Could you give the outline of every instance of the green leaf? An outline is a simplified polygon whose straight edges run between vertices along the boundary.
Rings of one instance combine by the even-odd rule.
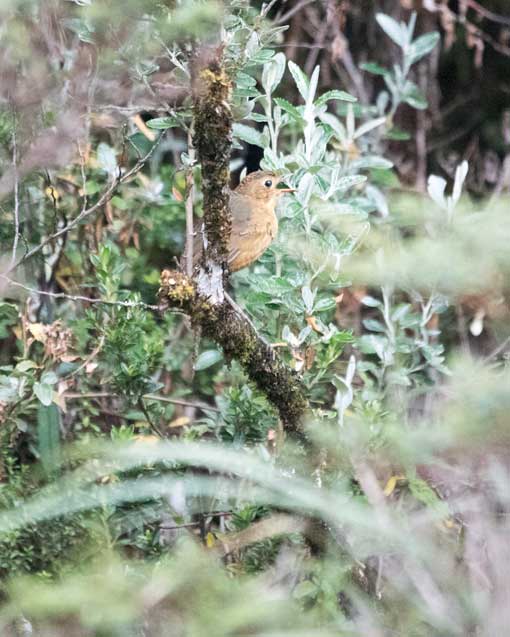
[[[379,156],[373,155],[367,155],[352,163],[352,170],[371,169],[375,169],[388,170],[393,167],[393,163],[389,160]]]
[[[256,79],[249,75],[243,72],[239,72],[236,77],[235,85],[236,83],[236,89],[245,88],[251,88],[257,85]]]
[[[98,146],[97,153],[97,158],[99,166],[102,170],[110,175],[115,175],[118,167],[117,162],[115,150],[110,146],[102,141]]]
[[[282,98],[274,98],[274,102],[284,111],[290,115],[294,120],[298,122],[302,122],[303,118],[300,112],[296,107],[286,100]]]
[[[423,35],[418,38],[411,44],[408,55],[410,56],[411,62],[413,64],[432,51],[438,43],[440,36],[438,32],[431,32]]]
[[[36,382],[33,387],[35,395],[39,400],[42,405],[47,406],[51,405],[53,396],[53,389],[51,385],[44,383]]]
[[[260,132],[253,128],[236,122],[233,126],[233,132],[236,137],[252,145],[258,146],[265,149],[266,144],[264,136]]]
[[[325,105],[328,101],[333,100],[337,100],[349,102],[357,102],[357,98],[354,96],[344,91],[338,90],[331,90],[324,93],[316,100],[315,105],[317,106],[321,106]]]
[[[180,126],[178,121],[175,117],[168,116],[164,117],[154,118],[147,121],[146,124],[149,128],[157,130],[164,130],[175,127]]]
[[[372,130],[386,123],[387,118],[384,116],[366,122],[356,129],[354,134],[353,139],[357,139],[362,136],[366,134]]]
[[[364,319],[363,322],[364,327],[369,331],[380,332],[384,333],[386,330],[385,326],[379,321],[375,319]]]
[[[271,94],[277,87],[280,83],[285,71],[286,59],[285,54],[280,52],[275,55],[269,62],[264,65],[261,82],[267,94]]]
[[[40,367],[34,361],[30,360],[21,360],[16,366],[16,371],[23,373],[28,371],[32,369]]]
[[[0,302],[0,338],[6,338],[10,332],[6,328],[17,323],[18,317],[18,311],[15,305],[8,303],[4,302]]]
[[[372,74],[383,76],[387,75],[391,72],[389,70],[373,62],[366,63],[361,63],[360,68]]]
[[[309,81],[305,73],[293,62],[289,60],[288,66],[291,73],[295,82],[299,92],[305,101],[306,102],[308,97],[309,89]]]
[[[213,350],[207,350],[201,353],[196,362],[194,366],[195,371],[201,371],[206,369],[214,365],[223,359],[223,355],[221,351],[215,349]]]
[[[414,108],[418,110],[422,110],[427,109],[428,103],[425,97],[414,83],[408,82],[405,93],[403,98],[405,102]]]
[[[363,305],[367,306],[368,307],[379,307],[382,305],[381,301],[371,296],[365,296],[361,301]]]
[[[398,22],[386,14],[378,13],[376,15],[376,19],[379,25],[388,36],[398,45],[403,48],[408,44],[408,38],[407,29],[403,28]]]
[[[395,127],[385,133],[384,138],[397,141],[407,141],[411,139],[411,135],[407,132]]]
[[[59,466],[60,462],[60,416],[58,407],[54,404],[47,406],[39,406],[37,413],[37,449],[43,468],[48,475],[55,473]]]

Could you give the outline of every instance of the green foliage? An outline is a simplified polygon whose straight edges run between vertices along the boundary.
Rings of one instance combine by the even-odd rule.
[[[2,265],[40,245],[40,250],[8,275],[26,289],[0,278],[0,363],[0,574],[3,578],[0,631],[7,634],[21,618],[50,635],[282,635],[303,636],[503,634],[506,625],[500,602],[506,588],[508,401],[510,383],[506,347],[509,335],[505,280],[510,268],[506,203],[493,199],[490,206],[463,198],[469,165],[455,160],[451,190],[443,176],[430,175],[426,195],[405,194],[392,159],[410,148],[406,115],[428,108],[419,83],[421,63],[440,42],[436,31],[417,35],[415,14],[405,23],[378,12],[375,21],[395,55],[364,63],[360,69],[376,77],[372,104],[331,83],[325,65],[288,59],[282,44],[286,25],[273,24],[248,1],[107,3],[79,0],[54,3],[50,20],[36,1],[2,5],[5,76],[23,78],[0,112],[1,187],[7,193],[0,212]],[[280,199],[278,238],[252,268],[231,276],[232,293],[259,331],[300,380],[311,406],[298,439],[284,432],[273,405],[249,383],[234,360],[229,366],[213,341],[204,341],[180,314],[154,312],[160,271],[183,253],[188,203],[201,218],[201,172],[192,150],[191,49],[202,53],[220,37],[226,72],[233,78],[233,171],[256,146],[264,169],[277,171],[296,192]],[[158,139],[160,143],[143,169],[120,183],[122,176]],[[483,333],[490,345],[476,364],[468,347]],[[69,144],[70,130],[83,124],[79,144]],[[76,227],[57,233],[80,214]],[[95,67],[83,72],[92,50]],[[114,185],[111,200],[100,199]]]

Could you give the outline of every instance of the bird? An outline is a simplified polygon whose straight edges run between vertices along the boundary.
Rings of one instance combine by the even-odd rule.
[[[283,177],[271,171],[263,171],[259,170],[248,174],[235,189],[230,191],[229,204],[232,216],[232,225],[227,263],[231,272],[235,272],[248,266],[259,258],[265,251],[276,237],[278,229],[278,221],[275,210],[279,198],[286,193],[295,192],[294,188],[277,188]],[[194,266],[200,262],[203,248],[203,232],[199,232],[195,237],[194,244]]]

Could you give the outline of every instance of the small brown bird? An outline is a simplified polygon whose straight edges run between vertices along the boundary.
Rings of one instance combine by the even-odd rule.
[[[277,188],[282,178],[274,172],[266,171],[256,171],[246,176],[243,180],[230,194],[230,208],[232,215],[232,228],[228,261],[230,271],[235,272],[249,265],[261,256],[276,236],[278,228],[278,222],[275,210],[278,199],[283,193],[294,192],[293,188]],[[203,247],[203,240],[202,233],[198,232],[194,242],[194,265],[200,261]]]

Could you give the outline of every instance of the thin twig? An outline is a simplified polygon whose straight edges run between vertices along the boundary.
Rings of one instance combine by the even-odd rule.
[[[171,398],[164,396],[159,396],[155,394],[144,394],[143,398],[147,400],[151,400],[173,404],[181,406],[187,406],[199,409],[204,411],[221,412],[218,408],[206,404],[202,402],[194,402]],[[88,392],[84,393],[74,392],[64,392],[63,397],[70,400],[88,398],[119,398],[119,396],[110,392]]]
[[[488,20],[501,24],[505,25],[510,26],[510,18],[495,13],[485,8],[474,0],[463,0],[469,7],[482,16]]]
[[[281,16],[278,17],[274,22],[278,25],[284,23],[303,8],[308,5],[314,2],[316,0],[302,0],[300,2],[287,12]]]
[[[265,18],[276,3],[279,0],[271,0],[267,5],[263,5],[260,15],[263,18]]]
[[[181,406],[185,406],[200,409],[204,411],[208,411],[220,413],[220,409],[206,404],[201,402],[193,402],[184,400],[165,397],[152,394],[145,394],[144,397],[145,399],[158,401],[160,402],[164,402]]]
[[[101,196],[95,204],[88,208],[83,210],[70,222],[65,226],[45,239],[39,244],[27,252],[17,263],[10,266],[3,274],[8,274],[20,265],[39,252],[47,245],[59,237],[66,234],[75,227],[83,220],[95,212],[111,199],[117,188],[140,170],[151,156],[162,138],[161,134],[146,155],[136,162],[135,166],[128,171],[113,182]]]
[[[62,292],[54,293],[56,292],[45,291],[29,287],[10,278],[4,274],[0,274],[0,278],[7,282],[11,286],[20,288],[30,293],[46,296],[57,299],[65,299],[77,302],[79,301],[94,304],[98,304],[130,308],[139,307],[149,310],[158,311],[161,309],[158,305],[153,305],[140,301],[108,301],[103,299],[95,298],[79,295],[72,295]]]
[[[194,234],[193,219],[194,185],[193,166],[195,161],[196,155],[193,143],[193,128],[191,125],[188,134],[188,155],[190,163],[186,175],[186,199],[185,203],[186,219],[186,274],[191,278],[193,274],[193,260]]]
[[[86,192],[87,184],[87,179],[85,169],[85,158],[81,149],[80,143],[78,140],[77,145],[78,149],[78,153],[80,157],[80,169],[82,181],[83,199],[82,208],[81,212],[83,213],[86,209],[88,201]]]
[[[19,177],[17,167],[17,151],[16,128],[16,121],[14,117],[14,123],[13,127],[12,140],[13,145],[12,160],[14,175],[14,237],[10,265],[9,267],[12,268],[16,260],[16,255],[20,233],[19,210]]]
[[[508,346],[510,343],[510,337],[507,337],[502,343],[485,358],[484,362],[486,363],[491,361],[498,357]]]
[[[87,357],[84,362],[67,376],[70,378],[77,375],[82,369],[86,368],[93,359],[98,355],[102,348],[105,342],[105,336],[103,333],[99,339],[99,343]]]
[[[165,437],[163,433],[152,419],[148,411],[143,402],[143,397],[139,397],[138,404],[151,428],[159,437],[163,438]]]
[[[160,525],[159,528],[163,530],[175,530],[183,528],[189,528],[201,526],[202,522],[195,522],[193,523],[186,523],[178,525],[166,526],[168,525]],[[229,517],[233,515],[233,511],[228,511],[226,512],[217,512],[201,513],[200,515],[205,518],[210,517]]]

